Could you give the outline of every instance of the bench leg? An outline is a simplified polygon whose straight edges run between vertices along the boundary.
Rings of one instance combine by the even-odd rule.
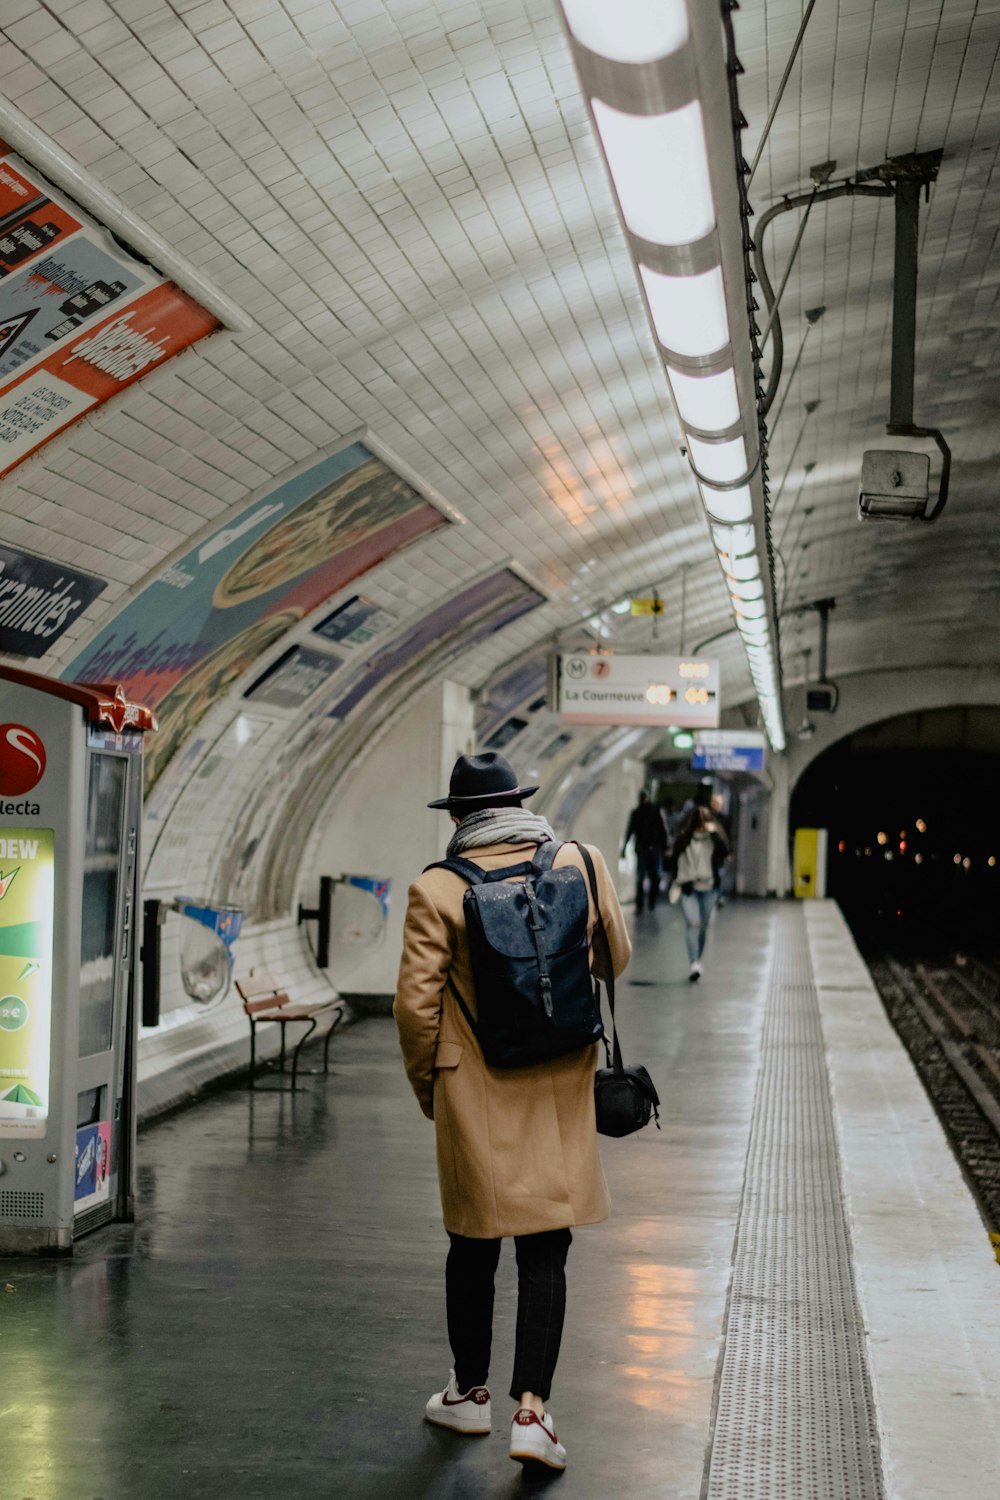
[[[251,1036],[250,1043],[250,1072],[249,1087],[252,1091],[255,1087],[255,1042],[256,1024],[251,1016],[250,1021]]]
[[[338,1011],[335,1016],[332,1024],[327,1033],[324,1044],[324,1061],[323,1070],[324,1074],[328,1074],[328,1059],[330,1042],[335,1031],[339,1025],[343,1015],[343,1011]]]
[[[309,1026],[297,1046],[293,1055],[292,1076],[292,1091],[295,1091],[299,1057],[302,1048],[315,1029],[318,1021],[314,1017],[310,1022]]]
[[[287,1023],[284,1021],[278,1021],[281,1031],[280,1059],[279,1068],[279,1072],[283,1075],[285,1071],[286,1051],[286,1027]]]

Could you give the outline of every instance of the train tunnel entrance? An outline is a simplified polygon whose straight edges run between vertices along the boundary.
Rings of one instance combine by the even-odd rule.
[[[1000,707],[968,707],[909,714],[876,723],[843,739],[819,756],[802,774],[791,799],[791,826],[828,828],[827,893],[840,904],[862,947],[897,948],[929,954],[966,947],[992,959],[1000,953],[1000,937],[994,937],[1000,892],[1000,808],[994,791],[1000,767]]]

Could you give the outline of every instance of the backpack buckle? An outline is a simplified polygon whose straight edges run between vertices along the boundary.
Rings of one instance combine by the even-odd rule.
[[[551,1020],[553,1016],[552,987],[551,979],[548,974],[543,973],[540,977],[540,987],[542,1003],[546,1016]]]

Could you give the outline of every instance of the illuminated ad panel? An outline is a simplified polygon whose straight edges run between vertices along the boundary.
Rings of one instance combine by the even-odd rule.
[[[219,327],[214,318],[171,282],[119,249],[108,233],[74,206],[0,143],[0,475],[6,473],[59,432],[158,365]]]
[[[0,827],[0,1138],[42,1137],[46,1133],[49,1099],[54,893],[54,836],[52,830]]]
[[[121,681],[129,697],[156,710],[160,729],[146,736],[146,784],[151,787],[168,761],[214,702],[277,641],[328,598],[408,544],[447,523],[445,516],[360,442],[316,464],[266,494],[163,571],[67,667],[62,676],[75,681]]]
[[[695,728],[717,728],[720,719],[719,667],[718,660],[656,656],[626,656],[578,653],[559,657],[559,712],[564,723],[597,725],[672,726]]]

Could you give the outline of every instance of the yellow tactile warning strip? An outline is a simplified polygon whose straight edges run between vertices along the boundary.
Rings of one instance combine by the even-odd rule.
[[[883,1500],[884,1492],[862,1317],[856,1295],[821,1024],[802,911],[793,908],[779,914],[736,1243],[713,1430],[703,1489],[703,1500]]]

